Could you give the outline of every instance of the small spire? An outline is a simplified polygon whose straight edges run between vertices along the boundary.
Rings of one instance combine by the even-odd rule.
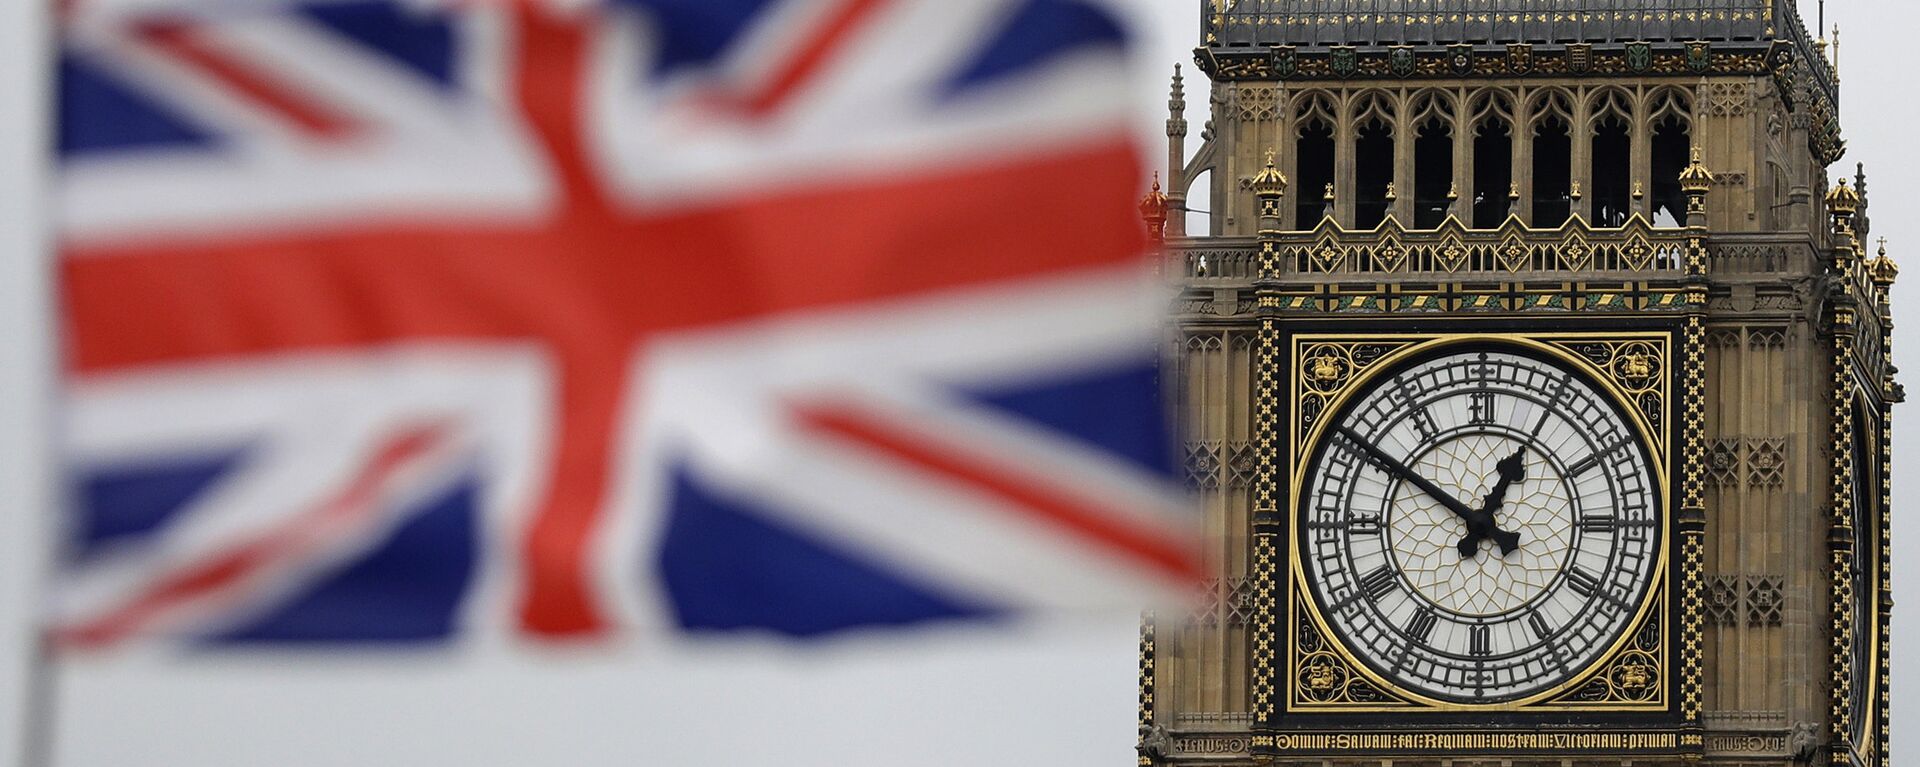
[[[1870,276],[1875,283],[1882,286],[1891,286],[1897,278],[1898,267],[1887,254],[1886,242],[1887,238],[1879,237],[1877,255],[1868,265]]]
[[[1825,195],[1825,200],[1831,212],[1837,215],[1843,214],[1850,217],[1857,210],[1860,199],[1858,193],[1847,184],[1844,178],[1836,180],[1835,186]]]
[[[1256,175],[1252,181],[1252,187],[1256,195],[1276,197],[1283,195],[1288,185],[1288,179],[1277,170],[1274,150],[1268,149],[1265,154],[1265,164],[1260,173]]]
[[[1185,109],[1183,78],[1180,63],[1175,63],[1173,75],[1171,81],[1169,106],[1172,111],[1179,113]]]
[[[1151,190],[1141,198],[1138,208],[1143,220],[1147,225],[1151,237],[1157,241],[1164,237],[1166,221],[1168,217],[1168,197],[1162,192],[1158,171],[1153,176]]]
[[[1840,52],[1841,46],[1840,27],[1838,23],[1833,24],[1832,65],[1836,79],[1838,79],[1840,70]]]
[[[1570,199],[1577,200],[1582,196],[1581,188],[1579,180],[1576,179],[1571,181],[1569,195]]]
[[[1511,182],[1510,185],[1509,198],[1516,200],[1520,198],[1520,190],[1517,182]]]
[[[1694,145],[1691,149],[1691,161],[1679,174],[1678,180],[1683,192],[1691,194],[1703,194],[1707,192],[1713,182],[1714,178],[1702,162],[1702,148]]]
[[[1331,182],[1325,183],[1323,198],[1324,199],[1330,202],[1335,200],[1334,184]]]
[[[1384,199],[1388,201],[1393,201],[1397,199],[1396,190],[1395,185],[1393,181],[1388,181],[1384,195]]]
[[[1447,200],[1457,200],[1459,196],[1459,190],[1458,181],[1456,180],[1451,182],[1447,195]]]

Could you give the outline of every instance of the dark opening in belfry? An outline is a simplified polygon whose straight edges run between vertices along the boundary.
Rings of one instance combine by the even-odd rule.
[[[1631,146],[1630,127],[1626,119],[1617,114],[1606,114],[1596,121],[1592,139],[1590,199],[1593,225],[1600,227],[1618,227],[1625,224],[1631,209]]]
[[[1540,229],[1559,228],[1568,218],[1571,211],[1571,140],[1569,127],[1566,121],[1557,115],[1549,115],[1536,122],[1532,150],[1532,226]]]
[[[1317,226],[1322,219],[1332,214],[1332,201],[1322,190],[1329,190],[1333,181],[1335,148],[1331,123],[1317,116],[1301,124],[1296,140],[1297,182],[1295,198],[1295,228],[1305,230]]]
[[[1678,181],[1680,172],[1689,163],[1690,143],[1687,126],[1678,116],[1670,114],[1654,123],[1651,144],[1652,216],[1654,225],[1664,227],[1679,227],[1685,220],[1685,200]]]
[[[1420,229],[1431,229],[1439,226],[1449,213],[1455,192],[1453,186],[1453,137],[1450,125],[1439,117],[1433,117],[1420,124],[1414,146],[1415,203],[1414,226]]]
[[[1377,117],[1359,125],[1356,141],[1356,186],[1355,229],[1372,229],[1383,221],[1392,203],[1390,198],[1397,195],[1397,191],[1391,190],[1394,171],[1394,139],[1391,126]]]

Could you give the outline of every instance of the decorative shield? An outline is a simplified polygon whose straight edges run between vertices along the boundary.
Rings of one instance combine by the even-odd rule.
[[[1697,73],[1703,73],[1707,71],[1710,65],[1710,44],[1705,41],[1693,41],[1687,43],[1685,47],[1687,63],[1690,69]]]
[[[1507,62],[1509,72],[1513,74],[1525,74],[1531,71],[1533,67],[1533,51],[1531,44],[1518,43],[1507,45]]]
[[[1298,73],[1298,64],[1295,48],[1291,46],[1272,46],[1270,50],[1270,60],[1271,70],[1278,78],[1289,78]]]
[[[1473,67],[1473,48],[1469,43],[1449,46],[1447,56],[1449,66],[1455,74],[1464,75],[1469,74]]]
[[[1588,43],[1573,43],[1566,46],[1566,52],[1568,71],[1574,74],[1585,74],[1591,70],[1592,64],[1592,45]]]
[[[1625,48],[1626,64],[1632,72],[1643,72],[1651,68],[1653,56],[1650,43],[1643,41],[1628,43]]]
[[[1357,48],[1350,46],[1335,46],[1330,49],[1330,67],[1333,73],[1340,77],[1351,77],[1357,69]]]
[[[1412,46],[1395,46],[1390,49],[1389,56],[1389,68],[1394,75],[1404,77],[1411,75],[1415,68],[1415,55]]]

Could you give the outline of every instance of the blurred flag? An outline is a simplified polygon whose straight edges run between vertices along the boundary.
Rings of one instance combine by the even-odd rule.
[[[594,635],[613,630],[761,630],[806,636],[859,626],[1140,604],[1194,580],[1197,524],[1180,504],[1154,371],[1159,306],[1144,286],[1122,29],[1100,4],[1070,0],[630,0],[610,5],[366,2],[188,4],[80,0],[64,9],[59,67],[59,226],[74,513],[55,619],[65,642],[93,647],[153,635],[210,642],[334,644],[439,641],[483,634]]]

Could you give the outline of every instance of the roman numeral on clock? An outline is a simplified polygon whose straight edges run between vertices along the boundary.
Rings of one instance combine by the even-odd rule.
[[[1416,641],[1424,643],[1431,635],[1437,623],[1437,617],[1432,609],[1423,607],[1411,619],[1407,627],[1407,633],[1409,637]]]
[[[1584,532],[1597,533],[1605,533],[1613,531],[1617,526],[1618,521],[1615,517],[1607,515],[1583,515],[1579,524],[1580,529]]]
[[[1598,578],[1585,570],[1576,566],[1570,568],[1567,572],[1569,584],[1575,591],[1586,597],[1592,597],[1599,589],[1600,584]]]
[[[1362,579],[1361,584],[1362,590],[1370,600],[1377,601],[1398,587],[1398,578],[1390,565],[1382,565],[1369,573]]]
[[[1477,425],[1485,425],[1494,423],[1496,419],[1495,400],[1494,392],[1487,390],[1469,392],[1469,423]]]
[[[1483,625],[1470,626],[1469,632],[1470,644],[1470,654],[1477,656],[1486,656],[1491,654],[1488,628]]]
[[[1357,515],[1348,520],[1347,527],[1349,535],[1378,535],[1382,532],[1380,518],[1375,515]]]
[[[1404,400],[1409,411],[1412,424],[1424,439],[1431,439],[1437,435],[1439,431],[1438,425],[1430,411],[1417,405],[1417,400],[1405,379],[1398,381],[1396,387],[1400,396]]]
[[[1537,639],[1543,640],[1547,639],[1552,635],[1553,631],[1544,618],[1539,612],[1531,612],[1527,618],[1527,622]]]

